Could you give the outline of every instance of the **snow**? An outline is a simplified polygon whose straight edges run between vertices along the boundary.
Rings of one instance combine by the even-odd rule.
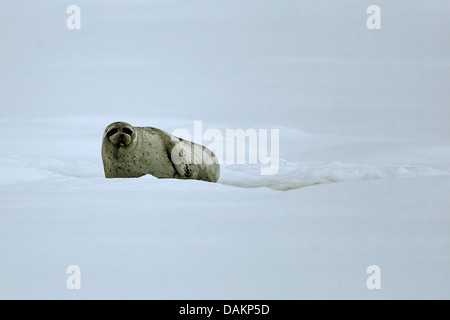
[[[225,1],[108,1],[81,1],[81,29],[68,31],[65,25],[67,2],[56,5],[51,1],[0,4],[0,82],[2,90],[0,101],[0,299],[437,299],[450,298],[450,167],[449,94],[447,88],[450,79],[449,46],[447,42],[449,1],[377,1],[382,10],[382,29],[370,31],[365,26],[367,5],[355,0],[338,5],[330,2]],[[100,150],[103,130],[112,121],[125,121],[134,125],[157,127],[169,132],[181,129],[194,133],[194,121],[202,121],[203,130],[216,129],[225,135],[226,129],[278,129],[280,158],[277,175],[260,175],[265,163],[250,164],[222,163],[219,183],[162,179],[146,176],[136,179],[104,179]],[[77,264],[81,271],[81,290],[68,290],[66,268]],[[370,290],[366,285],[368,265],[380,266],[381,289]]]

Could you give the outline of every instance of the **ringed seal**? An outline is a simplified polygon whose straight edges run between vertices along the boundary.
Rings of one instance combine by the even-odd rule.
[[[158,178],[192,179],[213,182],[217,182],[220,175],[220,166],[217,158],[212,151],[204,146],[182,139],[157,128],[149,127],[136,127],[124,122],[114,122],[106,127],[103,135],[102,148],[102,159],[106,178],[132,178],[150,174]]]

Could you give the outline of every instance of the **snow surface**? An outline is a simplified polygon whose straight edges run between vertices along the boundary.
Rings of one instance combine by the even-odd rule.
[[[0,298],[5,299],[385,299],[450,299],[450,143],[449,42],[448,40],[450,1],[377,1],[382,10],[382,30],[369,31],[365,26],[367,2],[347,1],[339,5],[330,1],[180,1],[76,1],[82,12],[81,29],[69,31],[65,25],[67,1],[5,2],[0,3],[0,86],[0,137]],[[203,122],[203,129],[279,129],[280,166],[277,175],[260,176],[261,164],[222,164],[219,183],[157,179],[151,176],[134,179],[104,179],[100,150],[103,130],[109,123],[121,120],[137,126],[154,126],[170,132],[180,128],[193,132],[195,120]],[[68,265],[81,267],[81,290],[69,290],[66,285]],[[381,271],[381,290],[368,290],[366,268],[377,264]]]

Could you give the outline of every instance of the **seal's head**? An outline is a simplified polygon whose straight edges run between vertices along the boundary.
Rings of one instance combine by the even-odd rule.
[[[110,141],[114,145],[119,148],[122,147],[127,147],[137,140],[137,135],[136,130],[130,124],[123,122],[114,122],[105,129],[104,138]]]

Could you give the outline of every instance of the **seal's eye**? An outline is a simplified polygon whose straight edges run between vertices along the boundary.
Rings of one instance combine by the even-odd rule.
[[[118,132],[118,129],[116,128],[111,129],[107,134],[108,139],[110,137]]]
[[[124,128],[122,129],[123,133],[130,135],[132,135],[133,131],[131,129],[127,128]]]

